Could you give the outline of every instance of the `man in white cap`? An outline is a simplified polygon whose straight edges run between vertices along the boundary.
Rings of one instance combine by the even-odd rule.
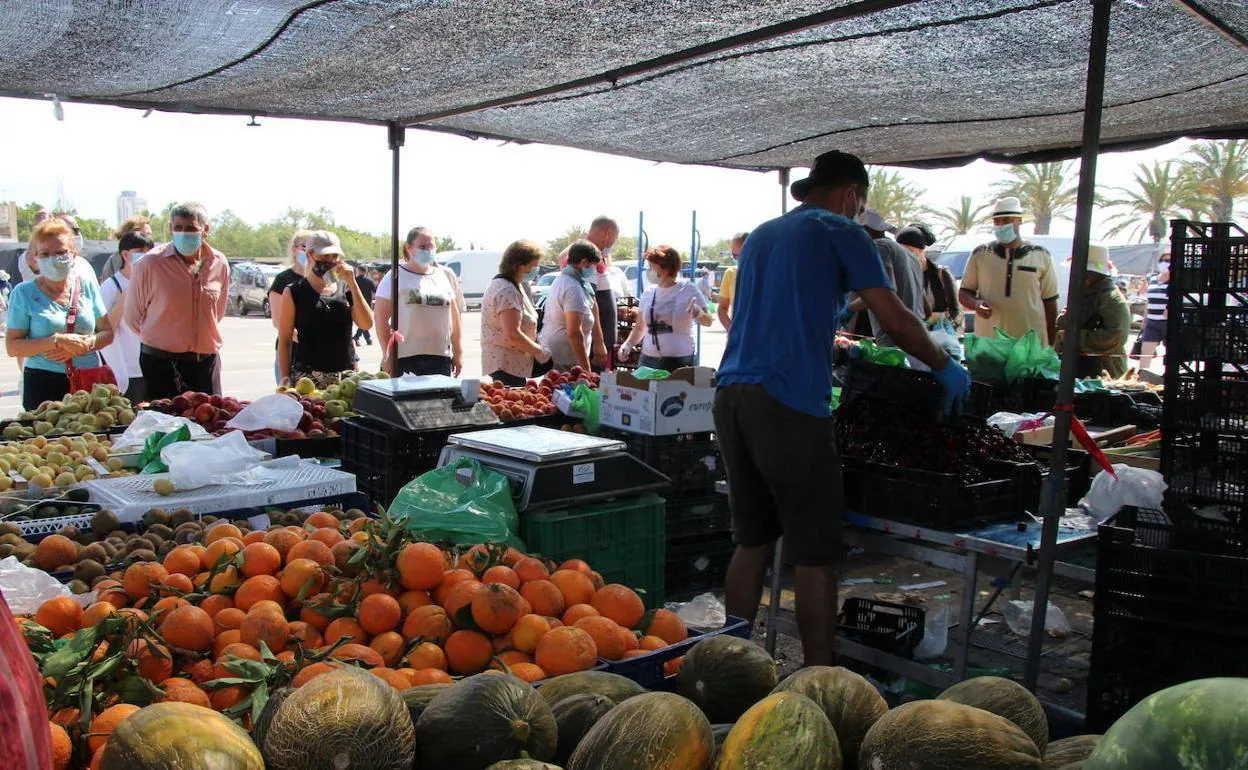
[[[922,268],[917,258],[894,240],[888,237],[887,233],[896,233],[898,228],[876,210],[867,208],[862,219],[862,224],[875,243],[884,267],[902,304],[919,318],[925,319],[927,315]],[[893,347],[897,346],[874,313],[868,312],[872,336],[878,344]],[[912,366],[919,363],[917,358],[912,358]],[[852,309],[858,310],[858,305],[851,305]]]
[[[1113,271],[1106,246],[1092,242],[1089,246],[1087,269],[1084,280],[1081,314],[1077,324],[1080,358],[1076,373],[1078,377],[1099,377],[1104,371],[1115,378],[1121,377],[1127,370],[1126,344],[1131,329],[1131,313],[1128,301],[1112,280]],[[1060,355],[1066,342],[1066,315],[1064,311],[1058,323],[1055,348]]]
[[[1051,344],[1055,336],[1059,294],[1056,270],[1052,256],[1042,247],[1024,240],[1021,235],[1023,212],[1018,197],[1006,197],[996,202],[992,217],[996,241],[976,247],[968,260],[959,294],[961,305],[977,314],[974,331],[977,336],[992,337],[997,327],[1014,338],[1022,337],[1028,330],[1034,330],[1043,344]]]

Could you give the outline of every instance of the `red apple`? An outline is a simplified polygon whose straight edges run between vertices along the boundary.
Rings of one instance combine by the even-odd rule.
[[[171,400],[170,407],[173,412],[180,414],[186,412],[191,406],[189,399],[186,396],[180,395]]]

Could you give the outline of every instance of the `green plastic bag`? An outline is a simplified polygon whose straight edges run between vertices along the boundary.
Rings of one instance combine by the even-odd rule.
[[[1053,348],[1040,342],[1035,330],[1030,330],[1016,341],[1010,349],[1005,368],[1006,381],[1011,383],[1026,378],[1058,379],[1060,372],[1060,361]]]
[[[862,340],[858,345],[860,360],[873,364],[883,366],[890,366],[900,368],[910,368],[905,352],[895,347],[881,346],[870,340]]]
[[[600,409],[601,397],[597,390],[592,389],[582,382],[577,384],[572,396],[571,405],[574,410],[582,414],[586,429],[591,433],[596,434],[600,426]]]
[[[405,485],[396,496],[386,515],[412,532],[434,542],[448,541],[457,544],[495,543],[510,545],[522,551],[527,550],[518,536],[518,517],[506,477],[470,458],[460,458],[452,463],[425,473]]]
[[[139,461],[142,468],[140,475],[149,474],[163,473],[168,471],[168,467],[161,459],[161,450],[165,447],[183,441],[187,441],[191,439],[189,428],[185,423],[175,430],[168,432],[154,432],[146,439]]]
[[[658,380],[670,378],[670,372],[666,370],[643,366],[631,372],[633,377],[640,380]]]
[[[1006,364],[1015,341],[1008,334],[996,328],[996,335],[992,337],[983,337],[968,333],[963,340],[967,367],[973,379],[992,384],[1002,384],[1006,382]]]

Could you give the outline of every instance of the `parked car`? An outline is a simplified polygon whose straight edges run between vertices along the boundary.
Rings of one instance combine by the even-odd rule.
[[[543,299],[547,294],[551,286],[560,274],[559,271],[555,271],[545,273],[537,278],[532,287],[533,297],[535,303]]]
[[[266,317],[270,316],[268,293],[274,278],[284,268],[274,265],[264,265],[253,263],[236,263],[231,266],[231,274],[229,290],[229,309],[241,317],[253,310],[259,311]]]

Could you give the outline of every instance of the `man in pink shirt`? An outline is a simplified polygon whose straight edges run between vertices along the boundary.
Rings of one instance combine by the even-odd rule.
[[[210,228],[206,210],[199,203],[184,203],[173,207],[170,215],[171,243],[148,254],[136,264],[126,296],[124,321],[139,333],[140,341],[140,362],[150,399],[172,398],[187,390],[219,394],[214,374],[222,341],[219,324],[226,313],[229,281],[228,260],[205,241]]]

